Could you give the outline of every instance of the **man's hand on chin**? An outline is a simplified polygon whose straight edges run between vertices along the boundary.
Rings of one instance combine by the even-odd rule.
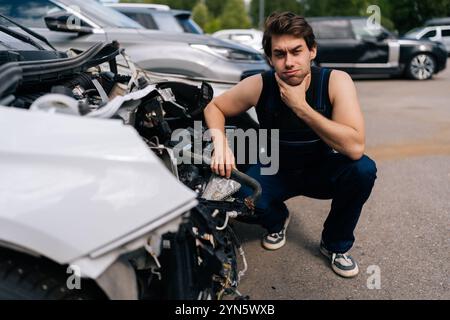
[[[293,86],[288,84],[279,77],[277,73],[275,73],[275,77],[278,84],[280,90],[280,94],[282,101],[296,113],[300,118],[311,108],[306,101],[306,92],[310,84],[311,74],[306,75],[302,82],[298,85]]]

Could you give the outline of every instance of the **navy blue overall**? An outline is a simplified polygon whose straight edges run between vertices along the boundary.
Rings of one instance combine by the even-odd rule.
[[[279,129],[279,153],[280,165],[278,173],[274,175],[261,175],[261,164],[257,164],[250,167],[247,173],[259,182],[262,187],[262,195],[256,206],[257,218],[255,222],[266,228],[269,233],[280,232],[289,213],[284,201],[295,196],[303,195],[308,197],[320,199],[332,199],[331,209],[325,222],[322,237],[325,247],[332,252],[341,253],[347,252],[352,246],[354,242],[354,231],[363,206],[370,194],[376,178],[376,165],[369,157],[365,156],[355,162],[343,154],[335,152],[308,126],[288,107],[282,101],[273,70],[262,74],[263,82],[263,88],[256,109],[261,129]],[[328,93],[328,83],[331,69],[312,67],[311,72],[311,83],[306,93],[306,100],[310,106],[325,117],[331,119],[332,107]],[[243,186],[240,191],[240,196],[248,196],[252,191],[247,187]]]

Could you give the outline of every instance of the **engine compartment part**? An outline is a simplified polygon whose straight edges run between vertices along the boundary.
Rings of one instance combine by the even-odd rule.
[[[241,185],[238,182],[231,179],[228,179],[213,175],[211,177],[202,195],[202,198],[208,200],[224,200],[231,196],[239,190]]]
[[[201,159],[193,164],[178,163],[171,137],[174,131],[180,129],[192,131],[192,121],[203,118],[203,110],[215,94],[210,84],[203,82],[197,85],[174,81],[157,81],[134,65],[115,42],[107,44],[100,42],[83,52],[72,51],[62,58],[58,54],[54,59],[21,61],[27,57],[0,65],[0,113],[8,108],[19,108],[15,122],[25,125],[21,133],[13,132],[29,142],[17,146],[24,153],[51,155],[70,162],[69,170],[62,170],[57,166],[48,167],[41,186],[59,185],[59,177],[65,178],[71,187],[57,195],[67,203],[76,190],[78,203],[89,204],[92,199],[92,186],[99,185],[104,177],[111,178],[102,188],[102,203],[110,203],[111,211],[100,211],[100,206],[77,206],[91,214],[101,230],[100,214],[109,223],[121,223],[120,233],[108,228],[110,238],[94,248],[90,247],[76,258],[67,259],[93,269],[85,274],[100,284],[102,288],[114,288],[114,277],[104,273],[113,262],[123,261],[135,271],[138,297],[142,299],[221,299],[228,295],[246,299],[237,289],[248,267],[242,245],[232,226],[232,219],[243,216],[252,216],[255,204],[261,193],[261,188],[257,182],[237,170],[233,171],[231,180],[212,175],[207,159],[195,154],[190,146],[183,150],[188,157]],[[74,231],[83,226],[73,209],[78,205],[59,206],[59,218]],[[40,135],[48,140],[41,150],[31,142],[37,140],[29,137],[45,124],[52,134]],[[234,196],[243,183],[255,190],[247,200]],[[182,193],[183,189],[190,198],[176,208],[169,207],[175,196]],[[124,56],[128,66],[119,66],[115,60],[118,55]],[[165,180],[176,179],[177,186],[167,190]],[[142,208],[137,205],[145,199],[152,199],[152,205]],[[169,213],[163,216],[156,216],[156,208],[163,208]],[[35,251],[45,256],[52,256],[43,246]],[[33,163],[47,164],[49,157],[43,156]],[[73,240],[66,229],[65,240],[69,246]],[[88,233],[83,239],[85,245],[92,244]],[[130,191],[127,186],[136,185],[137,180],[141,187]],[[101,260],[103,268],[95,268],[94,264]],[[120,126],[122,134],[113,136]],[[129,221],[141,218],[134,226]],[[84,141],[83,145],[76,145],[74,141]],[[163,228],[167,223],[171,223],[172,228]],[[144,220],[151,216],[155,217],[153,221]],[[35,178],[22,180],[25,184]],[[2,150],[6,150],[9,144],[5,143]],[[96,157],[99,152],[105,157]]]
[[[54,94],[49,94],[42,96],[38,98],[32,103],[30,107],[30,111],[45,111],[50,113],[54,113],[56,112],[75,115],[79,115],[78,101],[73,98],[61,94],[53,93]]]

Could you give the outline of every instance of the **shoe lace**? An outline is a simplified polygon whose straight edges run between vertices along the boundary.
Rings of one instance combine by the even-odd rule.
[[[344,259],[346,262],[351,263],[352,263],[351,259],[347,256],[347,253],[333,253],[332,256],[332,262],[333,264],[335,260],[340,257]]]
[[[283,230],[277,233],[272,233],[267,235],[274,238],[278,238],[277,239],[282,237],[283,235],[284,230],[283,232]]]
[[[275,238],[279,238],[279,234],[277,233],[271,233],[273,234],[269,234],[269,237]]]

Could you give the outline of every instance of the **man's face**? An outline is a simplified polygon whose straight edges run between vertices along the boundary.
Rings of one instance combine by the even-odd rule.
[[[288,84],[293,86],[298,85],[302,82],[304,78],[311,70],[311,62],[316,56],[316,46],[309,50],[304,39],[302,38],[298,38],[292,35],[272,35],[272,55],[269,60],[279,77]]]

